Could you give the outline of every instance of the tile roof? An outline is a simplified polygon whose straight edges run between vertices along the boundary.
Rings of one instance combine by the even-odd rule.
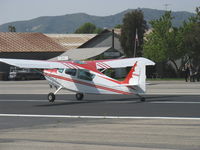
[[[26,33],[8,32],[0,32],[0,52],[62,52],[66,51],[66,49],[60,45],[55,42],[50,38],[41,33]]]
[[[69,49],[74,49],[80,46],[89,40],[95,37],[98,34],[44,34],[47,36],[51,38],[56,42],[60,44],[60,45],[64,47],[68,50]]]

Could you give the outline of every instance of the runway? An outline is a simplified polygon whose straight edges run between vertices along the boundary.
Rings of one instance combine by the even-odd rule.
[[[200,145],[199,141],[200,137],[200,96],[197,89],[200,84],[190,85],[192,94],[177,93],[167,90],[170,84],[162,84],[153,86],[152,91],[146,95],[146,102],[142,102],[135,96],[111,95],[85,95],[84,101],[77,101],[72,93],[57,95],[55,103],[49,103],[45,94],[47,90],[44,84],[38,81],[40,85],[36,92],[42,92],[38,94],[31,90],[37,85],[28,83],[20,87],[21,83],[10,84],[12,83],[4,83],[3,86],[8,85],[14,91],[16,86],[18,91],[25,90],[24,94],[15,93],[0,94],[0,149],[5,150],[18,150],[25,149],[32,150],[36,149],[40,150],[63,149],[81,150],[85,149],[90,150],[96,149],[99,150],[103,149],[116,150],[173,150],[177,149],[186,150],[200,150]],[[176,87],[182,87],[185,89],[185,84],[181,84],[177,83]],[[160,91],[164,92],[168,94],[153,94]],[[32,87],[30,92],[27,87]],[[181,88],[176,90],[181,92]]]
[[[133,96],[113,95],[86,95],[84,101],[79,101],[75,100],[75,96],[72,94],[61,95],[57,95],[57,100],[53,103],[49,103],[46,99],[46,95],[42,94],[38,95],[32,94],[15,95],[17,94],[9,95],[1,95],[0,100],[0,114],[14,114],[49,115],[65,115],[88,116],[121,116],[154,117],[185,117],[200,118],[200,96],[198,95],[186,96],[188,95],[145,95],[146,99],[146,102],[141,102],[138,98]]]

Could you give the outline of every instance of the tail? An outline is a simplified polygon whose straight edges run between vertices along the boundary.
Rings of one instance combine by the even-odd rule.
[[[144,93],[146,90],[146,66],[147,64],[141,62],[136,61],[128,74],[124,81],[123,81],[120,83],[129,87],[134,87],[134,89],[136,89],[138,93]]]

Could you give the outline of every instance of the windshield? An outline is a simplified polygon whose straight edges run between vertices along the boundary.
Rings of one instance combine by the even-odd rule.
[[[86,70],[83,70],[79,69],[78,76],[79,79],[85,80],[92,81],[95,76],[95,75],[91,73]]]
[[[75,69],[66,69],[65,71],[65,75],[66,74],[73,76],[77,76],[76,75],[77,70]]]

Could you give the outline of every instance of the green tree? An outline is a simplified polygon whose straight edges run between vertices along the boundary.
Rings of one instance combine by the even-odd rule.
[[[121,24],[117,24],[117,26],[116,24],[114,28],[120,29],[122,26]]]
[[[152,32],[146,36],[146,40],[144,46],[144,56],[151,59],[156,62],[164,62],[171,61],[174,65],[176,69],[176,72],[179,72],[179,69],[176,63],[176,60],[180,58],[184,53],[179,46],[179,45],[181,38],[182,37],[178,36],[179,33],[179,29],[172,26],[172,20],[173,18],[170,11],[169,12],[165,12],[165,14],[160,18],[156,20],[152,20],[150,23],[152,26]]]
[[[142,56],[142,50],[143,38],[145,31],[147,28],[147,24],[145,20],[144,19],[143,12],[140,10],[137,10],[130,12],[126,14],[125,15],[123,19],[123,23],[121,27],[121,31],[120,42],[123,49],[125,53],[126,57],[132,57],[134,56],[134,52],[135,46],[136,46],[136,56]],[[137,31],[138,41],[137,43],[135,42],[136,38],[136,33]],[[136,45],[134,44],[138,44]]]
[[[9,25],[8,27],[8,31],[11,32],[16,32],[16,30],[15,26],[13,26]]]
[[[103,30],[101,28],[97,28],[94,24],[88,22],[84,24],[77,29],[76,29],[75,33],[99,33]]]
[[[156,62],[166,62],[171,61],[174,65],[175,66],[177,75],[180,73],[182,66],[189,62],[193,64],[195,66],[199,66],[200,62],[200,11],[200,7],[196,9],[196,15],[189,18],[189,21],[185,22],[184,22],[182,26],[178,28],[173,27],[171,22],[173,18],[171,15],[171,12],[167,12],[159,19],[151,21],[150,23],[152,26],[152,32],[146,36],[146,38],[144,46],[144,56],[153,60]],[[179,67],[177,66],[176,61],[178,59],[182,61],[182,65]]]
[[[196,9],[196,15],[191,17],[190,17],[188,22],[184,22],[184,23],[180,31],[180,34],[182,38],[181,41],[180,46],[185,53],[185,62],[188,62],[193,63],[194,66],[199,66],[200,62],[200,7],[199,7],[197,8]]]

